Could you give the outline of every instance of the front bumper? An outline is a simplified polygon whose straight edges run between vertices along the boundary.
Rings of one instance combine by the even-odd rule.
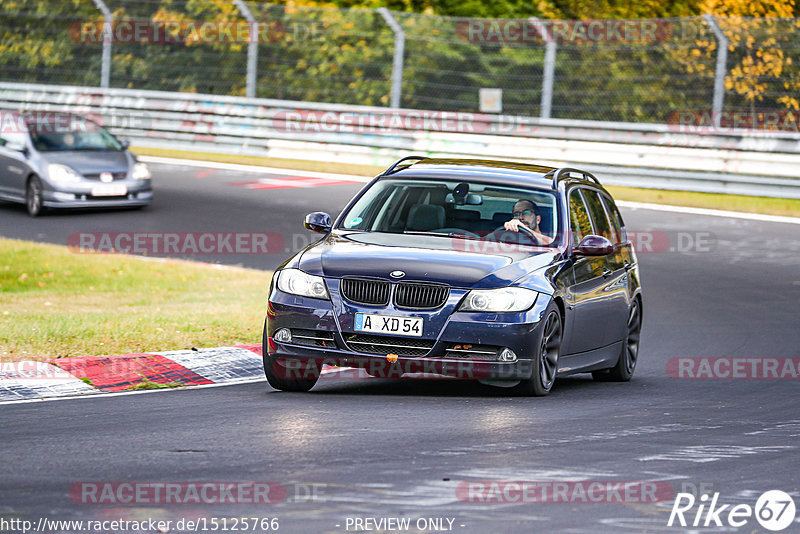
[[[355,333],[340,329],[341,318],[336,316],[332,302],[286,294],[274,289],[268,305],[267,322],[267,351],[278,360],[289,374],[305,372],[310,366],[317,368],[323,364],[365,368],[370,374],[389,377],[410,373],[423,373],[466,379],[512,381],[530,378],[533,368],[531,357],[535,352],[534,340],[538,338],[542,315],[550,300],[547,295],[541,295],[531,309],[523,313],[496,314],[453,312],[447,319],[435,338],[431,335],[423,336],[434,345],[424,356],[411,356],[368,353],[356,350],[346,340]],[[519,359],[514,362],[480,359],[447,357],[446,349],[456,343],[503,347],[513,350]],[[279,343],[274,340],[274,333],[281,328],[297,329],[329,333],[333,341],[322,347],[296,343]],[[392,316],[397,311],[388,309],[383,312]],[[418,316],[426,317],[426,312],[418,312]]]
[[[126,195],[110,197],[91,195],[92,187],[97,184],[83,182],[56,187],[46,183],[42,193],[43,206],[51,208],[86,208],[95,207],[99,208],[114,207],[132,207],[149,205],[152,201],[153,191],[149,180],[141,181],[126,180],[122,182],[115,182],[126,186],[127,191]]]

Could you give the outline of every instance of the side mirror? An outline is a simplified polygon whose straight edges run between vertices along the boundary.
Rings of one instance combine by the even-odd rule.
[[[573,248],[573,254],[587,256],[604,256],[610,254],[614,251],[614,244],[607,238],[595,235],[586,235],[577,246]]]
[[[326,233],[330,231],[332,227],[331,218],[329,214],[322,212],[315,212],[308,214],[305,218],[304,225],[306,229],[310,230],[317,233]]]
[[[131,143],[129,139],[122,138],[124,139],[118,139],[122,148],[122,149],[126,150],[130,147]]]
[[[3,146],[9,150],[19,152],[26,156],[28,155],[28,149],[24,144],[17,141],[9,141]]]

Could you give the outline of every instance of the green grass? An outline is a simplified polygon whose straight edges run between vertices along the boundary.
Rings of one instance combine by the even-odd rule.
[[[158,261],[130,256],[73,253],[66,247],[0,238],[0,361],[39,360],[85,355],[98,355],[223,346],[259,342],[264,318],[268,285],[272,273],[240,268],[230,268],[176,260]]]
[[[714,209],[783,216],[800,217],[800,199],[789,199],[720,194],[687,192],[683,191],[644,189],[615,186],[606,186],[615,199],[651,203]]]
[[[661,204],[705,208],[775,215],[800,217],[800,200],[736,195],[714,194],[667,190],[643,189],[627,187],[608,186],[608,190],[613,194],[615,199]],[[333,163],[239,155],[219,154],[211,153],[135,147],[134,152],[141,155],[168,157],[286,168],[290,169],[370,176],[374,176],[383,171],[385,167],[344,163]]]
[[[168,383],[160,383],[154,382],[142,376],[142,381],[128,387],[124,390],[142,390],[165,389],[172,389],[184,386],[185,384],[178,383],[174,382]]]

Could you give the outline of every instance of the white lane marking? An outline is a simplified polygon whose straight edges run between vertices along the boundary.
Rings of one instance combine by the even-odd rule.
[[[139,161],[174,165],[178,165],[211,168],[226,170],[234,170],[257,173],[270,173],[294,176],[298,175],[336,180],[352,180],[364,183],[368,182],[373,178],[361,176],[271,167],[173,158],[146,156],[138,156]],[[766,222],[772,222],[794,224],[800,224],[800,218],[794,217],[769,215],[713,209],[655,204],[620,200],[616,202],[620,206],[632,209],[644,209],[670,212],[733,218]]]
[[[145,156],[137,156],[138,160],[147,163],[155,163],[171,165],[199,167],[257,173],[262,174],[266,173],[293,176],[309,177],[334,180],[349,180],[364,183],[371,181],[371,177],[302,170],[240,164],[195,160],[172,158]]]
[[[620,200],[615,202],[618,206],[633,209],[643,209],[670,212],[700,215],[752,220],[764,222],[769,222],[795,224],[800,224],[800,218],[792,217],[760,214],[701,208],[665,205]]]

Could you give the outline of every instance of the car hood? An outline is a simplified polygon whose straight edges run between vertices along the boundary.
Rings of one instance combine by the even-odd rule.
[[[103,172],[110,172],[114,173],[127,172],[132,162],[132,158],[126,150],[114,151],[99,150],[97,151],[63,151],[45,152],[41,153],[42,158],[48,163],[56,163],[69,166],[81,174],[97,174]]]
[[[430,236],[378,233],[333,233],[324,240],[307,248],[300,257],[297,266],[307,273],[328,277],[359,276],[395,280],[388,275],[398,269],[405,273],[402,281],[421,281],[445,283],[453,287],[472,288],[488,288],[503,287],[527,274],[550,264],[559,251],[532,247],[513,247],[477,241]]]

